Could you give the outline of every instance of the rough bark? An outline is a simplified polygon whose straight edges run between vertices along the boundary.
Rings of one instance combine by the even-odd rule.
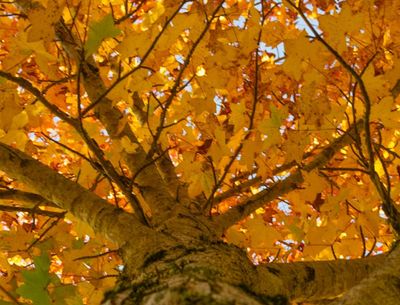
[[[149,256],[142,266],[132,274],[127,274],[113,293],[107,295],[104,304],[144,304],[148,305],[157,304],[240,304],[252,305],[267,304],[287,304],[287,298],[282,294],[284,291],[280,281],[275,275],[270,274],[270,278],[276,280],[269,283],[273,283],[269,290],[269,295],[257,294],[253,289],[257,272],[255,266],[251,264],[242,250],[222,243],[213,243],[203,242],[202,244],[189,246],[179,245],[165,251],[160,251]]]
[[[263,274],[267,271],[276,274],[284,284],[285,290],[289,293],[288,298],[293,301],[302,302],[309,302],[327,299],[332,299],[354,286],[370,274],[377,270],[385,263],[386,258],[385,254],[373,257],[369,257],[360,259],[346,260],[345,259],[328,261],[302,262],[279,264],[272,263],[258,266],[261,285],[265,285]]]
[[[361,281],[359,285],[355,286],[344,294],[345,295],[331,304],[333,305],[361,305],[365,304],[374,305],[378,305],[382,304],[389,305],[396,305],[400,304],[400,247],[398,246],[389,254],[385,264],[379,268],[370,276]]]
[[[161,250],[148,256],[142,265],[133,272],[125,274],[114,291],[107,294],[104,304],[119,304],[123,305],[140,304],[146,305],[161,304],[229,304],[280,305],[287,304],[291,301],[315,301],[333,298],[347,290],[378,268],[387,259],[384,255],[351,261],[345,260],[339,260],[327,262],[305,262],[286,264],[270,264],[255,266],[248,259],[245,252],[237,247],[219,242],[211,242],[203,241],[197,245],[187,246],[179,244],[168,250]]]

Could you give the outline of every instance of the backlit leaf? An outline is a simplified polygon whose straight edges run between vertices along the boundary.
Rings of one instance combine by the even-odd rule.
[[[89,25],[88,39],[85,45],[85,56],[88,57],[97,51],[103,40],[108,38],[112,38],[120,34],[121,32],[116,26],[115,28],[114,21],[112,15],[107,15],[100,20],[95,22],[94,22]]]

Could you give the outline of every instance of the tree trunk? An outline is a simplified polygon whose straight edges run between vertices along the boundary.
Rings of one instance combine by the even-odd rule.
[[[186,304],[223,305],[227,304],[254,305],[281,305],[288,304],[288,298],[282,294],[284,291],[280,280],[276,278],[276,285],[271,285],[268,295],[256,290],[261,286],[254,282],[257,277],[257,269],[248,259],[245,252],[237,247],[221,243],[210,243],[204,242],[203,246],[186,247],[182,245],[177,245],[169,250],[162,250],[147,256],[143,264],[133,272],[127,272],[119,279],[119,283],[114,290],[106,294],[103,305],[130,305],[180,305]]]
[[[245,305],[284,305],[293,302],[318,302],[337,298],[341,294],[345,292],[346,305],[377,304],[386,293],[390,296],[386,305],[394,305],[399,303],[392,296],[399,295],[400,291],[396,285],[399,267],[395,268],[391,265],[397,264],[400,250],[396,249],[389,257],[389,266],[381,268],[387,264],[388,257],[384,255],[353,260],[344,260],[290,263],[271,263],[257,266],[251,263],[244,251],[236,246],[218,242],[205,240],[188,243],[181,242],[171,246],[166,240],[163,244],[168,246],[153,250],[146,255],[140,254],[134,247],[128,246],[123,250],[122,255],[127,267],[114,290],[106,294],[102,305],[180,305],[187,304],[222,305],[226,304]],[[375,279],[379,278],[385,287],[366,300],[358,295],[354,300],[350,297],[356,293],[372,291],[369,282],[363,283],[365,278]],[[383,277],[382,273],[383,268],[387,271]]]

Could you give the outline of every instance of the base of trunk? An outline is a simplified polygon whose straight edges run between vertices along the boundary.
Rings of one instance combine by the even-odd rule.
[[[251,281],[256,276],[256,270],[242,250],[230,245],[219,243],[200,248],[187,248],[183,246],[168,250],[162,250],[157,253],[149,255],[143,266],[125,278],[121,278],[117,287],[106,295],[102,305],[241,305],[288,305],[287,297],[279,294],[274,287],[265,291],[256,293],[254,288],[258,284]]]
[[[269,296],[258,295],[254,293],[247,286],[235,286],[231,284],[213,279],[206,281],[203,279],[198,279],[192,275],[179,274],[165,278],[155,282],[153,280],[147,283],[144,282],[139,285],[133,285],[127,288],[127,282],[120,284],[118,288],[114,291],[109,292],[105,297],[102,305],[289,305],[288,300],[283,296],[278,295],[273,297]]]

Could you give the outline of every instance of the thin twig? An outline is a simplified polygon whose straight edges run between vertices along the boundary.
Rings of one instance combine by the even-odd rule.
[[[338,167],[324,167],[319,169],[319,170],[332,171],[351,171],[362,172],[368,174],[370,173],[366,170],[362,168],[356,168]]]
[[[26,251],[28,251],[40,241],[51,229],[57,225],[57,224],[62,218],[60,217],[55,220],[40,234],[38,238],[36,238],[34,242],[33,242],[27,247]]]
[[[254,87],[252,108],[249,116],[250,120],[248,128],[248,132],[244,138],[242,143],[239,144],[234,153],[231,157],[230,160],[224,168],[224,170],[218,182],[213,187],[210,195],[207,199],[206,203],[203,208],[208,209],[210,213],[213,205],[214,196],[216,192],[220,187],[234,162],[239,155],[243,147],[243,142],[249,138],[252,132],[254,125],[254,119],[256,111],[256,107],[258,102],[259,77],[260,79],[259,70],[259,50],[261,41],[263,24],[266,18],[273,10],[275,7],[274,5],[267,13],[262,15],[261,22],[261,27],[258,34],[257,41],[257,47],[255,51],[255,82]],[[263,13],[264,3],[265,2],[261,2],[262,7],[261,12]]]
[[[172,88],[169,96],[165,102],[162,113],[161,112],[159,126],[157,127],[156,132],[154,136],[153,141],[147,156],[148,159],[151,159],[157,149],[157,144],[160,137],[164,129],[165,119],[167,115],[168,109],[172,103],[177,93],[179,92],[180,82],[183,76],[184,71],[186,70],[197,47],[203,39],[208,30],[224,2],[225,1],[221,1],[213,12],[212,16],[208,19],[204,28],[197,39],[193,44],[187,55],[183,64],[180,68],[179,73],[176,79]]]
[[[18,301],[14,296],[1,285],[0,284],[0,289],[14,304],[19,305],[24,305]]]
[[[365,237],[363,231],[361,224],[359,227],[360,232],[360,236],[363,246],[363,248],[362,252],[361,257],[365,257],[366,255],[367,250],[366,247]]]
[[[36,207],[32,208],[22,207],[16,206],[0,205],[0,209],[1,211],[14,212],[24,212],[32,214],[36,214],[45,216],[53,218],[62,218],[66,215],[66,211],[62,212],[48,211],[40,209]]]
[[[0,77],[6,78],[6,79],[15,83],[23,88],[32,94],[36,98],[49,110],[55,115],[66,122],[75,127],[78,122],[69,115],[47,100],[43,94],[27,80],[23,78],[15,76],[10,73],[4,71],[0,71]]]
[[[142,66],[147,58],[155,47],[158,41],[164,33],[166,31],[167,27],[179,12],[184,4],[188,1],[182,1],[182,2],[176,11],[172,14],[170,18],[168,18],[160,32],[156,37],[142,58],[140,64],[122,76],[118,79],[109,87],[94,101],[85,109],[82,112],[82,116],[86,116],[86,114],[99,104],[107,94],[111,91],[120,83],[138,70],[142,68]]]
[[[81,260],[92,259],[98,258],[106,255],[114,253],[118,253],[119,250],[117,249],[115,250],[111,250],[94,255],[83,256],[73,259],[73,261],[77,261]]]

